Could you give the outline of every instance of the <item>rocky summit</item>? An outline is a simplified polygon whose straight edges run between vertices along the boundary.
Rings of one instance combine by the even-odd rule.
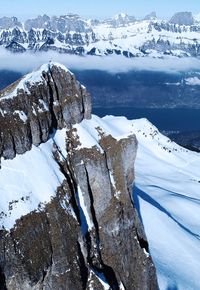
[[[137,148],[137,141],[134,133],[122,134],[115,129],[111,130],[101,118],[91,116],[91,98],[88,92],[64,66],[56,63],[50,63],[42,66],[38,71],[29,74],[0,92],[0,154],[1,158],[0,181],[1,206],[0,221],[0,289],[14,290],[43,289],[78,290],[105,289],[154,290],[158,289],[156,273],[149,251],[149,246],[142,223],[138,216],[132,196],[134,177],[134,165]],[[118,135],[111,133],[116,131]]]

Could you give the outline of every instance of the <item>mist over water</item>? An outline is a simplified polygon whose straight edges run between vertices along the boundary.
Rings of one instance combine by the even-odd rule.
[[[187,58],[167,57],[163,58],[141,57],[137,57],[129,59],[123,56],[78,56],[74,55],[60,54],[55,52],[51,52],[25,53],[17,54],[11,53],[4,49],[5,48],[0,48],[0,70],[10,70],[24,73],[36,69],[41,65],[46,62],[53,61],[62,63],[71,69],[82,70],[92,70],[96,69],[106,71],[111,73],[122,72],[127,72],[133,70],[165,71],[167,72],[192,71],[200,71],[200,60],[195,58]]]
[[[173,59],[169,58],[163,59],[139,58],[129,59],[120,56],[110,57],[111,56],[103,57],[90,56],[84,57],[76,56],[72,56],[50,52],[46,53],[32,54],[27,53],[23,54],[12,54],[4,50],[0,51],[0,90],[19,78],[26,73],[36,69],[42,64],[51,60],[57,62],[63,63],[74,72],[78,80],[86,86],[93,98],[93,113],[102,116],[109,114],[125,116],[130,119],[143,118],[148,118],[159,130],[174,131],[200,131],[200,111],[190,107],[184,108],[172,109],[174,102],[181,102],[178,96],[176,83],[180,83],[183,76],[194,71],[200,75],[200,61],[192,58],[182,59]],[[113,106],[107,101],[111,98],[117,100]],[[195,95],[192,86],[187,97],[191,99],[189,93]],[[196,88],[196,94],[198,97],[198,90],[200,86]],[[168,82],[174,84],[174,86],[168,86]]]

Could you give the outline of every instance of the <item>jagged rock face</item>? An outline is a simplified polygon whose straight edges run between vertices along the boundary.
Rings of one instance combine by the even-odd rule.
[[[16,154],[22,154],[31,148],[32,144],[38,146],[41,142],[46,142],[49,137],[49,134],[55,129],[60,129],[66,126],[70,126],[75,123],[79,122],[84,118],[90,118],[91,110],[90,97],[83,86],[76,82],[74,75],[69,72],[67,72],[61,68],[50,64],[48,68],[41,69],[41,76],[36,83],[32,83],[31,77],[23,79],[13,84],[0,93],[0,120],[1,126],[0,131],[1,135],[0,144],[0,154],[5,158],[14,158]]]
[[[92,119],[88,121],[94,132],[91,136],[88,128],[83,136],[80,131],[81,124],[91,117],[91,105],[90,96],[82,86],[76,81],[74,76],[61,66],[51,64],[40,69],[39,74],[30,74],[4,91],[0,99],[1,119],[1,157],[13,159],[16,153],[21,154],[28,150],[32,151],[31,146],[38,145],[52,138],[54,142],[52,152],[54,160],[59,168],[63,178],[54,195],[46,204],[38,204],[36,210],[21,216],[10,229],[2,227],[0,239],[0,284],[2,289],[13,290],[68,289],[72,290],[85,289],[126,289],[141,290],[158,289],[155,270],[151,257],[148,252],[148,243],[141,222],[138,217],[132,198],[132,189],[134,178],[134,164],[137,148],[137,143],[135,135],[126,136],[119,139],[114,138],[99,126],[93,126]],[[66,154],[54,140],[54,133],[64,127],[66,131],[64,142]],[[89,137],[96,141],[92,146],[85,143]]]
[[[58,196],[46,207],[45,211],[38,213],[32,213],[18,221],[9,234],[5,231],[1,232],[0,246],[1,258],[1,265],[6,286],[6,289],[10,290],[47,289],[83,289],[82,275],[84,275],[84,269],[85,265],[82,263],[83,259],[78,242],[78,236],[79,232],[78,225],[74,218],[66,214],[65,210],[61,206],[61,202],[64,201],[64,189],[69,189],[63,186],[58,192]],[[0,285],[3,284],[1,279]]]
[[[65,15],[58,17],[54,16],[50,17],[46,15],[40,16],[34,19],[29,19],[22,24],[15,18],[0,18],[0,46],[1,46],[12,52],[21,53],[28,51],[34,52],[49,51],[55,51],[61,53],[80,55],[121,55],[129,58],[134,57],[146,56],[161,57],[168,55],[180,57],[185,57],[190,56],[197,57],[200,53],[200,40],[199,36],[200,28],[200,23],[197,17],[195,21],[191,12],[183,12],[177,13],[168,21],[157,19],[154,11],[141,20],[137,20],[134,16],[130,16],[122,13],[110,19],[101,21],[95,20],[83,20],[80,16],[72,14]]]
[[[119,281],[124,285],[125,289],[157,289],[156,282],[151,280],[155,274],[152,263],[146,259],[145,250],[148,254],[148,242],[141,243],[146,240],[144,232],[133,206],[131,197],[134,174],[133,166],[135,158],[137,143],[134,135],[117,142],[111,135],[105,136],[101,136],[100,143],[103,153],[99,153],[96,148],[71,151],[70,158],[75,170],[75,175],[77,179],[93,224],[90,236],[86,232],[85,237],[88,249],[88,258],[90,266],[99,272],[102,271],[109,282],[113,285],[114,289],[118,289]],[[112,183],[112,177],[115,182],[115,187]]]

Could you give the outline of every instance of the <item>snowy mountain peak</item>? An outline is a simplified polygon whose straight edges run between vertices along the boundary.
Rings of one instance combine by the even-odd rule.
[[[115,129],[115,123],[106,125],[106,121],[91,115],[90,95],[61,64],[45,64],[36,72],[23,77],[29,81],[36,77],[36,84],[31,87],[29,96],[22,90],[18,91],[15,98],[5,99],[1,102],[0,111],[0,157],[1,161],[0,174],[0,227],[1,231],[0,248],[0,285],[2,289],[19,289],[23,290],[42,289],[158,289],[155,267],[148,249],[148,244],[142,223],[139,219],[132,198],[132,190],[134,178],[134,166],[137,148],[137,141],[135,135],[130,131],[122,133],[122,128]],[[38,83],[36,76],[42,77],[42,83]]]
[[[28,94],[30,94],[30,87],[38,85],[42,83],[46,83],[46,81],[44,77],[44,73],[49,74],[51,71],[53,67],[60,69],[72,75],[72,73],[63,65],[59,63],[50,61],[49,63],[44,64],[38,69],[26,75],[20,80],[16,82],[1,92],[0,93],[0,102],[6,99],[9,99],[17,96],[19,91],[23,91]]]
[[[56,63],[44,64],[37,72],[27,75],[23,79],[36,84],[30,90],[29,96],[22,90],[18,91],[16,97],[2,100],[0,108],[0,155],[1,159],[0,176],[0,223],[1,227],[0,268],[1,283],[9,285],[10,289],[45,289],[46,285],[51,289],[82,289],[84,280],[85,289],[172,289],[189,290],[200,289],[199,273],[200,263],[200,217],[199,213],[200,203],[200,175],[199,171],[200,153],[192,152],[179,146],[163,135],[146,119],[128,120],[124,117],[107,116],[103,118],[91,115],[91,104],[89,94],[62,65]],[[155,270],[151,255],[156,266],[159,288],[157,283]],[[38,83],[37,77],[41,78],[42,83]]]
[[[84,118],[90,118],[91,114],[91,103],[90,96],[85,89],[76,79],[74,75],[61,64],[52,62],[43,65],[36,71],[29,74],[0,92],[0,120],[5,136],[10,127],[14,128],[10,137],[13,141],[5,146],[3,145],[7,138],[0,140],[0,155],[7,159],[11,159],[18,154],[24,153],[33,145],[38,145],[43,142],[46,142],[53,129],[66,127],[70,126],[75,123],[79,123]],[[23,135],[20,129],[21,125],[27,129]],[[38,131],[38,125],[41,129]],[[15,118],[11,117],[16,114]]]
[[[121,55],[129,58],[133,57],[148,56],[160,58],[165,56],[180,57],[198,57],[200,54],[200,22],[197,15],[194,19],[190,12],[180,12],[175,14],[170,21],[157,19],[154,11],[140,21],[134,17],[124,13],[120,13],[112,18],[105,20],[86,20],[75,14],[70,14],[50,17],[46,15],[36,17],[35,19],[28,19],[22,24],[15,18],[0,18],[0,46],[12,52],[22,53],[27,51],[36,52],[56,51],[61,53],[85,56],[90,55],[99,55],[103,56],[112,55]]]

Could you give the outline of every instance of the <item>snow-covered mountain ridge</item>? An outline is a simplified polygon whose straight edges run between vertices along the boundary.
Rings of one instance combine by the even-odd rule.
[[[137,141],[134,134],[125,134],[115,139],[101,124],[101,119],[95,121],[91,114],[91,98],[85,87],[75,80],[75,76],[62,65],[55,63],[50,63],[42,66],[38,71],[29,74],[5,89],[0,95],[0,156],[1,160],[0,177],[1,212],[0,217],[1,228],[0,251],[0,285],[4,289],[10,290],[69,289],[106,290],[115,289],[157,289],[158,287],[154,264],[149,253],[148,244],[142,223],[139,219],[134,205],[132,201],[132,189],[134,177],[134,165],[137,147]],[[89,119],[90,123],[80,123]]]
[[[6,89],[0,95],[1,161],[0,177],[1,211],[0,269],[1,283],[5,283],[8,289],[36,289],[69,285],[69,289],[95,289],[158,289],[151,254],[155,264],[160,290],[167,290],[171,288],[194,290],[199,289],[199,269],[200,265],[199,236],[199,205],[200,177],[199,173],[200,155],[180,147],[162,134],[146,119],[128,120],[123,117],[106,116],[102,119],[90,114],[91,110],[90,97],[85,88],[75,81],[75,77],[66,68],[59,64],[52,63],[43,66],[36,72],[30,74]],[[135,208],[137,209],[147,234],[147,240],[142,226]],[[134,202],[130,197],[133,188]],[[135,174],[135,187],[132,186]]]
[[[33,51],[31,52],[52,50],[62,53],[81,55],[123,55],[126,57],[151,56],[156,57],[162,57],[166,55],[181,57],[191,56],[198,57],[200,53],[200,25],[199,16],[193,16],[188,12],[174,14],[170,21],[157,19],[155,13],[148,14],[143,20],[138,20],[134,17],[126,14],[120,14],[112,18],[103,21],[95,20],[85,20],[77,15],[71,14],[58,17],[40,16],[34,19],[30,19],[22,23],[15,18],[0,18],[0,45],[13,52],[18,52]]]

